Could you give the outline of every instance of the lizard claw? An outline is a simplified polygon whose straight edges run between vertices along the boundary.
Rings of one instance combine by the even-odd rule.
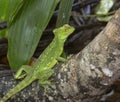
[[[30,66],[26,65],[23,65],[17,72],[14,76],[15,79],[19,79],[24,78],[29,72],[30,74],[31,69],[32,70]]]

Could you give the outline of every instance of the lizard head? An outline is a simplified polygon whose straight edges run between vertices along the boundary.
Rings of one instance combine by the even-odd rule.
[[[56,34],[54,35],[58,37],[58,39],[65,40],[66,40],[67,37],[72,33],[73,33],[74,29],[75,31],[74,27],[71,26],[67,24],[66,24],[61,27],[53,30],[53,33]]]

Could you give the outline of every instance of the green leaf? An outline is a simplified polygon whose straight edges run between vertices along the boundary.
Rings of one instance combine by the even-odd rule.
[[[100,14],[98,15],[103,14],[105,14],[103,15],[107,14],[112,7],[114,3],[114,1],[112,0],[101,0],[99,5],[97,6],[96,10],[96,14]],[[108,16],[104,17],[98,17],[96,18],[100,21],[105,21],[106,22],[110,20],[112,16]]]
[[[68,24],[69,23],[69,19],[71,14],[72,5],[74,1],[75,0],[61,0],[60,7],[59,8],[59,12],[57,21],[56,26],[59,27],[65,24]]]
[[[0,0],[0,22],[6,21],[7,19],[8,12],[10,5],[10,3],[13,1],[11,0]],[[0,30],[0,38],[2,38],[6,36],[6,30]]]
[[[21,4],[22,3],[20,2],[24,0],[0,0],[0,22],[6,21],[10,21],[8,19],[12,18],[12,19],[14,18],[9,16],[13,16],[11,15],[15,12],[12,12],[16,10],[14,9],[18,9],[16,8],[20,6],[17,6]],[[0,38],[7,37],[7,33],[6,29],[2,30],[0,32]]]
[[[59,0],[24,0],[24,2],[21,7],[20,5],[18,8],[19,10],[16,9],[15,11],[15,15],[13,15],[13,19],[10,19],[10,25],[8,31],[8,57],[9,63],[12,69],[18,69],[21,65],[25,64],[29,64],[28,63],[34,52],[36,48],[42,34],[42,33],[46,27],[50,19],[57,4]]]
[[[6,19],[9,8],[9,6],[12,0],[0,0],[0,22],[7,20]]]
[[[19,12],[23,5],[25,1],[26,0],[12,0],[12,1],[9,7],[8,14],[8,26],[9,24],[9,27],[12,22],[12,20],[14,20],[16,16]]]
[[[74,1],[75,0],[61,0],[59,8],[58,16],[56,26],[57,27],[63,26],[64,24],[68,24],[69,22],[69,21],[71,14],[72,5]],[[63,50],[62,57],[66,58],[66,55],[64,51]]]

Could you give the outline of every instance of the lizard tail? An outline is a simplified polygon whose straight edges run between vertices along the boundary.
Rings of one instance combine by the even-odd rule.
[[[32,76],[28,76],[24,79],[22,79],[24,80],[19,83],[5,95],[0,101],[1,102],[5,102],[11,97],[26,87],[34,81],[35,80],[30,77]]]

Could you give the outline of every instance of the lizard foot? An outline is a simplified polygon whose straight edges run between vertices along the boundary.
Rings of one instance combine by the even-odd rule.
[[[41,86],[46,90],[47,87],[52,85],[51,81],[49,79],[52,75],[54,73],[53,69],[49,69],[41,71],[41,73],[39,75],[39,82],[40,86]]]
[[[43,86],[44,93],[46,94],[48,89],[51,87],[52,89],[53,87],[53,83],[52,82],[48,80],[44,81],[40,81],[39,79],[39,83],[42,88]]]
[[[23,65],[17,72],[14,76],[15,79],[19,79],[23,78],[29,73],[31,73],[29,72],[33,69],[31,67],[27,65]]]

